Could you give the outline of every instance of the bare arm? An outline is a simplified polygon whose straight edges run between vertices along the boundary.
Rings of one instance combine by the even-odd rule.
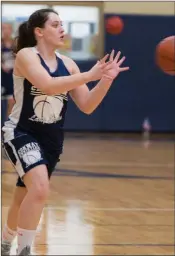
[[[92,113],[97,107],[101,102],[107,93],[113,81],[119,74],[121,72],[125,71],[129,69],[129,67],[120,67],[120,65],[124,62],[125,58],[124,56],[120,61],[119,58],[121,53],[119,51],[117,54],[115,58],[114,57],[114,50],[113,50],[110,55],[110,59],[111,63],[108,67],[109,69],[105,71],[101,79],[95,87],[94,87],[90,92],[88,88],[84,83],[84,85],[78,88],[73,89],[70,93],[72,98],[78,107],[84,112],[88,114]],[[76,73],[80,72],[79,69],[75,63],[73,63],[73,72]],[[99,63],[103,63],[104,62],[103,58]]]
[[[87,82],[95,80],[98,80],[98,77],[102,76],[102,68],[106,66],[106,64],[101,66],[100,68],[96,67],[87,72],[74,74],[70,76],[58,77],[54,78],[49,75],[47,71],[43,68],[38,57],[32,50],[28,48],[25,48],[21,50],[17,53],[15,65],[16,66],[16,70],[20,71],[20,75],[23,76],[29,81],[36,87],[48,95],[52,95],[61,93],[72,90],[74,88],[78,87]]]
[[[90,92],[86,84],[83,84],[81,87],[71,90],[70,95],[73,100],[78,107],[81,111],[87,114],[91,114],[98,106],[100,104],[110,88],[111,85],[113,80],[108,78],[104,76]],[[80,72],[78,67],[74,62],[73,67],[73,69],[72,69],[74,73],[78,73]]]

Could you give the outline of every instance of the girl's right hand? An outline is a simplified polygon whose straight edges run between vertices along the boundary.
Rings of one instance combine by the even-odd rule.
[[[93,81],[100,80],[104,74],[104,73],[107,68],[108,71],[107,67],[113,62],[111,61],[106,62],[107,58],[108,58],[109,54],[107,54],[100,60],[102,61],[98,61],[88,72],[90,82],[91,81]]]

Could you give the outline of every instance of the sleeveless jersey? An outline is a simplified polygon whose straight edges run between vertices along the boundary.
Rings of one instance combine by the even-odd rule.
[[[23,133],[28,133],[38,140],[39,143],[48,150],[62,152],[62,147],[64,138],[63,129],[68,99],[67,92],[53,96],[49,96],[45,94],[38,89],[33,85],[26,79],[24,77],[20,77],[13,75],[14,85],[14,92],[15,104],[10,115],[8,120],[5,124],[2,130],[4,131],[4,143],[15,138],[15,136],[20,136],[20,131]],[[65,76],[70,75],[62,60],[57,52],[55,52],[57,60],[57,67],[55,71],[51,72],[46,64],[35,47],[31,49],[34,50],[39,57],[42,65],[52,77]]]

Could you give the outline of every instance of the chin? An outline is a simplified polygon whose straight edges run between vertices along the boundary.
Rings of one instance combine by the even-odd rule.
[[[56,46],[57,48],[60,47],[58,48],[64,47],[65,43],[63,42],[58,42]]]

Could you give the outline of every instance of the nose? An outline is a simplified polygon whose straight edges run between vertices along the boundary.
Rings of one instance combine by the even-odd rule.
[[[65,31],[63,27],[61,27],[60,32],[60,33],[64,33]]]

